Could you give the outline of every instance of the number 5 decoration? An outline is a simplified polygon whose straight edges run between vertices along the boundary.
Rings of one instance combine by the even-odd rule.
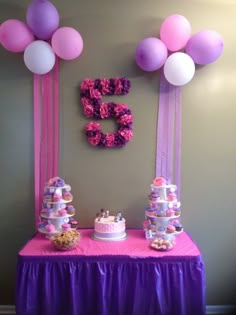
[[[132,126],[134,118],[129,107],[125,104],[117,104],[113,102],[102,102],[102,96],[109,95],[125,95],[129,93],[130,87],[130,81],[126,78],[113,78],[111,79],[104,78],[100,79],[87,79],[83,80],[80,86],[80,90],[81,102],[85,116],[89,118],[99,119],[114,118],[118,125],[117,131],[113,133],[102,133],[100,123],[93,121],[85,125],[85,131],[90,145],[108,148],[115,147],[122,147],[133,138]]]

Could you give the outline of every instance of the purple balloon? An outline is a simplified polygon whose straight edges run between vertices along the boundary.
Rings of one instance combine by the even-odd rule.
[[[135,58],[137,64],[142,70],[147,71],[155,71],[161,68],[164,64],[167,58],[168,52],[167,48],[163,42],[159,39],[158,38],[150,37],[151,38],[146,38],[141,41],[138,45],[136,49]]]
[[[59,26],[59,16],[58,12],[56,8],[50,1],[46,0],[34,0],[28,8],[27,11],[26,17],[27,23],[30,28],[34,34],[38,39],[46,40],[50,39],[53,34],[57,29]]]
[[[191,37],[186,46],[185,51],[194,61],[197,64],[201,65],[205,65],[213,62],[218,59],[221,55],[223,51],[224,47],[224,44],[223,39],[221,35],[215,31],[211,30],[204,30],[197,33]]]

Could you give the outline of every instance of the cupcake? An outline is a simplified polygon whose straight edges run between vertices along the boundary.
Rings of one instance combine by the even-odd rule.
[[[66,223],[62,225],[62,230],[65,231],[69,231],[71,228],[71,224],[67,223]]]
[[[166,211],[166,215],[167,217],[171,217],[175,215],[175,211],[171,208],[168,208]]]
[[[49,209],[46,208],[42,208],[40,212],[42,214],[47,214],[47,210]]]
[[[68,205],[66,208],[68,214],[72,215],[75,214],[75,207],[72,205]]]
[[[159,186],[165,186],[166,184],[166,179],[164,177],[160,176],[161,177],[156,177],[153,181],[153,185],[158,187]]]
[[[157,210],[157,216],[160,217],[165,217],[166,215],[165,216],[165,211],[161,210]]]
[[[49,180],[47,184],[48,186],[59,187],[63,187],[65,184],[65,182],[62,178],[58,177],[54,177],[50,179]]]
[[[62,199],[60,194],[55,193],[53,196],[53,200],[54,202],[58,202],[62,200],[60,199]]]
[[[46,231],[50,233],[55,231],[55,226],[52,224],[47,224],[45,227]]]
[[[157,209],[152,207],[148,207],[146,208],[145,209],[145,215],[148,216],[157,216]]]
[[[41,222],[38,224],[38,228],[41,229],[45,229],[46,224]]]
[[[53,216],[53,212],[54,212],[53,208],[47,208],[47,213],[46,213],[48,217],[52,217]]]
[[[181,209],[179,208],[174,208],[175,214],[175,216],[180,216],[181,212]]]
[[[181,223],[179,222],[177,223],[174,224],[174,225],[177,232],[181,232],[183,229],[183,227]]]
[[[59,209],[58,212],[59,216],[66,216],[67,215],[67,211],[64,209]]]
[[[71,227],[72,228],[77,228],[78,226],[78,221],[74,220],[72,220],[70,221]]]
[[[52,202],[52,194],[48,192],[46,192],[43,194],[43,198],[44,202]]]
[[[67,201],[72,201],[73,200],[73,196],[72,195],[69,191],[65,191],[63,194],[63,199]]]
[[[171,202],[175,201],[174,202],[177,201],[177,197],[176,193],[172,192],[169,192],[167,196],[167,200],[169,201],[173,201]]]
[[[176,230],[174,225],[170,224],[169,224],[166,229],[167,233],[174,233]]]
[[[156,192],[152,192],[148,195],[148,199],[151,201],[157,201],[159,197],[159,196]]]

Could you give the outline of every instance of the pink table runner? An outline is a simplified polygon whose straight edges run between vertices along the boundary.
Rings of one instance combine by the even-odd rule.
[[[165,252],[157,251],[149,247],[149,241],[145,239],[143,230],[127,230],[128,238],[122,241],[112,242],[107,241],[105,242],[91,239],[92,229],[84,229],[80,230],[81,236],[81,240],[79,246],[74,250],[66,252],[56,251],[48,239],[46,239],[44,235],[38,234],[24,246],[24,247],[19,253],[20,256],[56,256],[81,255],[85,256],[110,255],[120,256],[121,255],[133,257],[155,257],[172,256],[174,257],[181,256],[181,258],[189,256],[199,256],[200,252],[197,246],[185,232],[178,234],[176,246],[171,251]]]

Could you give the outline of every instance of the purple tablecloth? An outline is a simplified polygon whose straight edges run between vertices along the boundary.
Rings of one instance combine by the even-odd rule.
[[[154,251],[148,247],[148,243],[144,238],[143,231],[137,230],[129,230],[127,240],[119,242],[100,242],[91,240],[91,230],[81,231],[82,237],[80,245],[77,250],[66,253],[55,252],[48,240],[44,239],[41,235],[37,235],[25,245],[18,255],[16,282],[16,307],[17,315],[205,315],[205,269],[201,254],[196,245],[186,233],[179,235],[176,246],[172,251],[165,253]]]

